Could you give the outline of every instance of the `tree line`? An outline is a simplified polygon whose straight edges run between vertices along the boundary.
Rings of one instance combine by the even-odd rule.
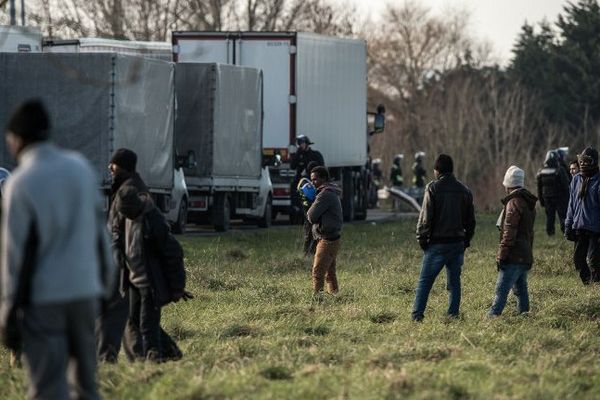
[[[371,156],[383,159],[384,170],[388,169],[395,154],[404,153],[405,182],[411,180],[412,155],[417,151],[425,151],[427,155],[426,167],[431,169],[434,157],[442,151],[456,158],[456,174],[473,188],[477,205],[481,208],[497,207],[497,200],[501,193],[501,176],[510,164],[517,164],[527,172],[530,187],[548,149],[563,146],[571,146],[571,158],[586,145],[600,146],[600,6],[597,0],[580,0],[567,4],[553,22],[525,23],[515,41],[511,60],[503,66],[493,57],[493,46],[474,37],[468,30],[470,16],[464,10],[456,9],[437,15],[416,1],[390,2],[377,20],[360,14],[356,8],[326,0],[97,0],[31,0],[27,2],[29,23],[43,27],[45,36],[56,37],[96,36],[106,38],[166,41],[173,30],[294,30],[361,38],[368,42],[369,105],[372,110],[380,102],[388,108],[386,133],[371,138]],[[0,20],[6,22],[7,4],[1,10]]]

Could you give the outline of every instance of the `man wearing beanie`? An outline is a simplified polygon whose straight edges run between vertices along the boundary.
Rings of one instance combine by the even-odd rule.
[[[582,282],[586,285],[592,282],[600,282],[600,236],[600,177],[598,165],[598,151],[588,146],[578,157],[580,173],[574,176],[570,188],[570,196],[565,223],[565,235],[568,240],[575,241],[574,262],[576,268],[579,272]]]
[[[435,162],[434,171],[435,180],[427,185],[417,226],[417,240],[424,253],[422,268],[420,273],[412,315],[413,321],[422,321],[426,307],[430,291],[436,278],[445,266],[449,293],[449,305],[447,313],[448,317],[457,317],[459,312],[461,293],[461,270],[463,263],[465,249],[469,247],[475,228],[475,220],[473,198],[470,190],[453,176],[453,160],[449,155],[441,154]]]
[[[121,148],[114,152],[108,167],[113,180],[111,188],[110,199],[111,204],[108,217],[108,228],[111,235],[113,256],[118,268],[116,272],[118,279],[111,295],[96,323],[96,335],[98,356],[101,361],[110,362],[116,362],[122,341],[125,353],[130,361],[142,355],[142,347],[138,337],[138,332],[128,324],[129,309],[128,290],[128,276],[124,262],[124,245],[125,219],[116,211],[115,202],[119,192],[132,187],[143,193],[148,193],[148,188],[136,170],[137,156],[131,149]]]
[[[501,232],[500,243],[497,253],[497,267],[499,272],[496,287],[495,297],[488,316],[499,316],[505,307],[508,295],[511,289],[517,297],[517,309],[520,314],[529,312],[529,300],[527,282],[528,273],[533,263],[533,228],[536,214],[535,209],[537,198],[524,187],[524,170],[512,165],[505,173],[503,184],[508,195],[501,200],[504,207],[499,220],[499,227]]]
[[[108,240],[104,226],[97,177],[90,163],[77,153],[61,149],[48,141],[50,124],[45,107],[38,101],[27,101],[15,112],[8,124],[6,139],[9,151],[19,163],[3,190],[1,320],[3,343],[13,351],[22,350],[29,382],[29,397],[37,399],[99,398],[95,379],[96,365],[96,353],[94,335],[94,321],[99,310],[99,301],[109,290],[114,271],[109,252]]]

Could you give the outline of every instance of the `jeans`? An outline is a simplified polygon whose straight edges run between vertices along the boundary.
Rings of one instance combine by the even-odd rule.
[[[462,241],[457,243],[439,244],[431,244],[424,253],[423,263],[416,291],[416,296],[412,314],[412,319],[418,321],[423,319],[428,297],[434,282],[444,266],[446,267],[447,285],[447,289],[449,292],[449,307],[447,313],[451,316],[458,316],[461,297],[461,271],[464,260],[464,245]]]
[[[98,300],[88,299],[59,303],[32,305],[25,309],[23,328],[23,355],[29,382],[29,399],[58,400],[73,398],[94,400],[99,399],[96,382],[96,353],[94,331],[94,321],[98,312]]]
[[[591,282],[600,282],[600,234],[591,232],[590,231],[580,230],[577,234],[577,240],[575,246],[574,257],[574,263],[576,268],[579,272],[581,280],[584,284],[588,284]]]
[[[529,270],[527,265],[519,264],[501,264],[496,286],[496,292],[493,304],[488,314],[491,316],[500,316],[505,306],[511,287],[517,299],[517,307],[518,313],[529,312],[529,300],[527,278]]]
[[[339,287],[336,272],[336,260],[341,244],[341,238],[333,241],[322,239],[317,242],[315,257],[314,257],[312,271],[312,280],[314,293],[322,292],[326,281],[327,283],[327,289],[329,293],[334,294],[339,291]]]

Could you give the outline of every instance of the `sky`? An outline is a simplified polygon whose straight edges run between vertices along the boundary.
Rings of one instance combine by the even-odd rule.
[[[496,54],[502,63],[507,63],[511,56],[511,49],[524,22],[537,23],[545,18],[551,22],[555,22],[557,17],[562,11],[568,0],[415,0],[429,8],[437,15],[443,15],[444,10],[451,9],[467,10],[470,14],[470,30],[475,38],[481,38],[490,42],[493,46]],[[353,2],[357,4],[360,10],[366,13],[370,13],[375,17],[384,11],[386,3],[390,2],[395,3],[403,0],[337,0],[343,3]]]

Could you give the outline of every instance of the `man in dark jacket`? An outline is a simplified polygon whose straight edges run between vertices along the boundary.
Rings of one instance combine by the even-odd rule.
[[[292,212],[298,217],[302,216],[301,204],[301,200],[297,190],[297,186],[301,178],[304,176],[310,177],[310,174],[307,174],[307,167],[311,162],[319,166],[325,166],[322,154],[318,151],[312,149],[310,145],[314,144],[308,137],[304,135],[297,136],[297,152],[291,155],[291,161],[290,168],[296,171],[296,173],[291,186],[291,198]]]
[[[394,157],[392,166],[390,172],[390,185],[393,187],[398,187],[398,188],[402,187],[404,182],[402,169],[401,164],[404,156],[403,154],[399,154]]]
[[[473,198],[470,190],[453,176],[453,160],[449,155],[441,154],[435,162],[434,173],[435,180],[426,186],[423,203],[417,226],[417,239],[424,252],[423,263],[416,292],[416,296],[411,318],[416,322],[423,319],[430,291],[436,278],[444,266],[446,267],[449,298],[448,316],[456,318],[459,314],[461,291],[461,270],[464,259],[464,250],[469,247],[475,228],[475,220]]]
[[[312,225],[306,217],[306,213],[307,213],[315,198],[311,198],[305,194],[301,187],[303,182],[312,186],[312,183],[306,182],[306,180],[302,180],[298,183],[297,190],[300,196],[304,215],[303,235],[304,239],[303,246],[304,256],[314,255],[316,250],[316,241],[313,236],[312,231]],[[311,161],[306,168],[306,176],[309,180],[313,168],[320,166],[316,161]],[[311,194],[311,189],[306,192]]]
[[[425,185],[426,171],[423,165],[423,161],[426,153],[420,151],[415,154],[415,161],[412,168],[413,174],[413,182],[415,186],[422,189]]]
[[[544,167],[537,173],[537,191],[541,206],[545,208],[546,216],[546,231],[549,236],[554,235],[555,231],[555,217],[557,213],[561,230],[564,234],[564,222],[568,205],[569,197],[569,177],[567,172],[559,163],[559,157],[557,151],[549,151],[546,156]]]
[[[598,165],[598,150],[588,147],[578,157],[580,173],[574,176],[570,188],[570,198],[565,225],[565,236],[570,240],[575,242],[574,262],[583,283],[600,282],[600,175]]]
[[[185,271],[183,265],[183,252],[175,238],[170,234],[168,224],[147,193],[139,194],[135,187],[127,187],[117,193],[116,209],[125,219],[125,262],[127,269],[129,285],[129,322],[140,333],[142,344],[142,357],[151,361],[161,361],[166,358],[161,345],[160,312],[161,307],[173,301],[175,302],[182,298],[187,298],[185,288]]]
[[[137,340],[137,332],[128,324],[129,306],[127,287],[127,278],[124,268],[124,238],[125,220],[115,209],[115,200],[119,191],[124,190],[129,187],[133,187],[142,193],[148,193],[148,188],[142,179],[136,171],[137,157],[136,153],[128,149],[122,148],[115,151],[109,163],[109,170],[113,180],[110,197],[110,206],[108,218],[108,229],[111,234],[113,257],[118,267],[119,277],[110,298],[96,322],[96,333],[98,357],[100,361],[116,362],[122,341],[125,353],[129,360],[133,360],[141,355],[141,344]]]
[[[504,206],[500,219],[499,227],[501,231],[500,242],[496,260],[499,272],[496,287],[496,292],[492,307],[489,311],[488,316],[499,316],[505,307],[508,295],[511,289],[517,297],[517,309],[520,314],[529,312],[529,301],[527,281],[528,273],[533,263],[533,228],[536,214],[535,209],[537,198],[524,188],[524,170],[512,165],[507,171],[504,178],[503,184],[508,194],[502,201]]]
[[[307,218],[313,227],[313,235],[317,241],[316,251],[312,269],[313,292],[318,295],[323,291],[325,280],[327,283],[327,291],[332,294],[336,294],[339,290],[336,272],[336,259],[340,248],[343,217],[340,196],[341,191],[334,185],[329,183],[329,173],[325,167],[319,166],[312,169],[311,179],[317,190],[317,195],[307,214]]]

